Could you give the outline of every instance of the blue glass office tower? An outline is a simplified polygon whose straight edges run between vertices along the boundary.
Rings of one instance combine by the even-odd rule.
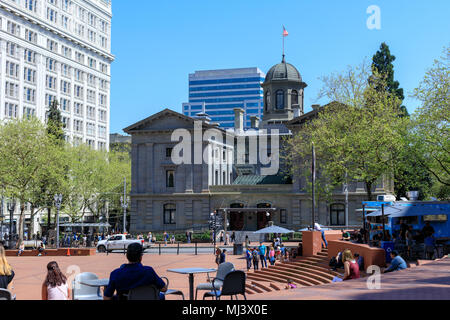
[[[257,116],[262,120],[263,110],[263,90],[261,86],[265,79],[265,75],[260,69],[256,68],[247,68],[199,71],[189,75],[189,103],[183,103],[183,114],[190,116],[195,116],[199,113],[204,113],[208,114],[212,122],[219,123],[221,127],[225,129],[234,127],[234,108],[240,108],[244,109],[244,128],[251,128],[250,116]]]

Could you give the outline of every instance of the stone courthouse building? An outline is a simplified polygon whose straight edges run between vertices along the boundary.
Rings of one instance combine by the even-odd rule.
[[[311,225],[311,194],[306,191],[306,183],[302,175],[289,177],[283,173],[283,163],[277,171],[267,174],[267,166],[260,165],[260,155],[256,164],[250,161],[258,151],[250,146],[249,141],[260,133],[270,141],[266,144],[258,140],[258,147],[274,161],[279,154],[273,147],[272,140],[291,135],[301,130],[301,124],[316,115],[321,106],[314,106],[311,112],[304,114],[304,91],[307,86],[297,69],[283,58],[282,62],[271,68],[261,86],[264,90],[264,119],[252,118],[252,130],[244,130],[243,109],[235,109],[235,129],[226,131],[210,121],[207,114],[198,114],[194,118],[166,109],[124,129],[132,138],[131,232],[179,232],[208,229],[208,222],[212,212],[218,212],[228,231],[236,231],[239,238],[267,226],[268,222],[294,230]],[[367,199],[363,183],[351,183],[348,187],[347,199],[342,186],[333,192],[332,201],[320,202],[315,211],[317,220],[320,224],[333,227],[362,225],[361,202]],[[172,134],[180,129],[188,139],[182,141],[191,146],[191,152],[182,151],[181,155],[188,160],[180,164],[174,162],[172,156],[181,138],[172,139]],[[376,186],[375,195],[391,193],[394,185],[389,181],[382,181]],[[212,133],[222,139],[201,138]],[[207,161],[195,161],[203,152]],[[243,150],[240,146],[239,141],[245,141]],[[202,143],[194,143],[197,137]],[[346,203],[348,203],[348,215],[346,215]]]

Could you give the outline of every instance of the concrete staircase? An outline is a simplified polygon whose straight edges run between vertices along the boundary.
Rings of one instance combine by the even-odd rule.
[[[311,257],[299,257],[289,262],[282,263],[278,262],[273,266],[255,271],[251,271],[247,272],[247,276],[246,293],[250,295],[254,294],[284,290],[289,278],[296,284],[298,288],[326,284],[331,283],[335,276],[341,277],[339,273],[330,270],[327,249],[323,249],[317,256]]]

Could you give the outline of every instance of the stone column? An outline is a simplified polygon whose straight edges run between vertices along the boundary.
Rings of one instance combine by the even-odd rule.
[[[147,152],[147,159],[146,163],[147,171],[147,175],[146,180],[147,178],[146,191],[148,193],[153,193],[154,191],[154,143],[148,143],[146,144]]]

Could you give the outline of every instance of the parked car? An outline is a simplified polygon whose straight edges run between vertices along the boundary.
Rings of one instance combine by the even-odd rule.
[[[144,239],[134,239],[132,235],[116,234],[118,235],[111,235],[108,239],[99,241],[97,244],[97,252],[111,252],[114,250],[122,250],[127,249],[128,245],[135,243],[140,243],[144,248],[148,248],[149,244],[144,242]]]

